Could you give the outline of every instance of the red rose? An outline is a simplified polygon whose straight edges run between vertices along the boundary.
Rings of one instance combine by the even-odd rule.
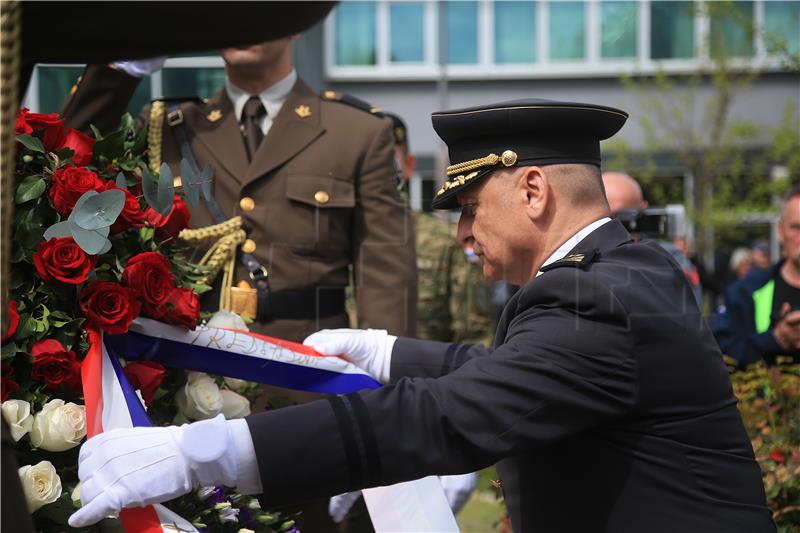
[[[155,394],[163,380],[166,374],[165,367],[158,363],[149,361],[143,361],[139,362],[131,362],[124,367],[124,372],[129,381],[134,389],[140,390],[146,405],[149,407],[152,403]]]
[[[64,166],[54,171],[53,180],[49,193],[55,209],[62,217],[67,217],[73,209],[77,201],[85,192],[94,190],[100,192],[104,190],[106,184],[95,173],[83,167]]]
[[[24,107],[18,111],[16,118],[15,133],[16,135],[29,134],[33,134],[33,129],[27,122],[26,117],[29,113],[28,108]]]
[[[75,129],[69,128],[67,131],[65,140],[62,148],[66,147],[72,149],[74,153],[70,158],[75,165],[82,166],[90,164],[92,160],[93,152],[93,148],[96,142],[93,138],[86,135]]]
[[[2,375],[0,378],[0,402],[4,402],[14,393],[19,389],[19,384],[12,379],[11,379],[14,373],[14,368],[9,362],[3,362],[0,366],[0,371]]]
[[[171,270],[170,262],[161,254],[157,252],[144,252],[131,257],[128,261],[122,276],[122,284],[135,290],[142,295],[144,312],[155,319],[163,317],[167,310],[163,305],[174,289],[174,277]]]
[[[775,448],[770,452],[769,456],[773,461],[777,462],[781,462],[785,461],[785,457],[780,450],[781,449]]]
[[[175,288],[169,296],[165,303],[167,309],[165,319],[168,323],[190,329],[194,329],[199,319],[200,307],[199,301],[197,295],[192,289],[182,288]]]
[[[67,237],[52,238],[39,244],[33,258],[35,267],[38,274],[43,281],[49,281],[53,279],[70,284],[80,284],[86,281],[96,262],[97,257],[86,254],[75,242],[72,236]]]
[[[57,113],[44,114],[40,113],[32,113],[28,112],[25,116],[25,121],[34,131],[43,130],[42,139],[44,147],[47,151],[55,152],[63,146],[65,140],[64,121]]]
[[[110,228],[110,232],[115,234],[133,228],[138,228],[144,225],[145,218],[145,214],[141,207],[140,203],[137,197],[128,190],[117,187],[114,182],[108,181],[105,185],[105,190],[117,189],[122,190],[125,194],[125,203],[122,211]]]
[[[13,337],[17,329],[19,322],[19,315],[17,309],[17,302],[14,300],[9,300],[7,306],[7,312],[9,319],[8,325],[0,340],[0,344],[4,344]]]
[[[96,328],[109,333],[123,333],[127,331],[130,324],[139,313],[141,309],[141,303],[139,299],[139,293],[135,290],[112,282],[102,281],[94,281],[82,290],[79,297],[79,305],[87,320],[87,326]]]
[[[76,394],[80,394],[82,390],[81,377],[81,364],[77,359],[74,351],[69,351],[58,341],[54,339],[46,339],[36,342],[31,348],[31,354],[33,358],[31,374],[32,379],[38,381],[44,381],[47,387],[54,390],[58,389],[63,385],[67,386]]]
[[[165,218],[151,208],[148,208],[146,212],[146,218],[149,224],[156,229],[156,235],[161,238],[166,239],[176,238],[181,230],[188,227],[191,215],[187,206],[180,196],[175,195],[173,206],[171,210]]]

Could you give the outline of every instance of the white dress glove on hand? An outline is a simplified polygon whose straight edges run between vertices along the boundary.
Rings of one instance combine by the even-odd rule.
[[[143,78],[161,69],[165,63],[167,57],[165,56],[153,57],[155,58],[133,60],[121,61],[115,62],[111,64],[112,67],[123,71],[132,77]]]
[[[303,344],[313,347],[316,351],[324,355],[339,356],[349,361],[383,383],[388,383],[390,378],[391,353],[397,337],[389,334],[386,330],[335,329],[330,331],[326,329],[312,334],[304,340]]]
[[[477,473],[467,473],[469,474],[442,476],[439,478],[451,509],[455,515],[465,505],[476,486],[477,480]]]
[[[88,440],[81,448],[79,459],[79,477],[81,481],[81,498],[83,506],[68,519],[72,527],[86,527],[123,508],[136,507],[162,502],[187,493],[194,487],[221,484],[236,486],[237,466],[234,437],[223,415],[219,415],[215,418],[181,426],[121,429],[107,431]]]
[[[329,514],[335,523],[341,523],[354,504],[361,495],[361,491],[353,491],[332,497],[329,501]]]

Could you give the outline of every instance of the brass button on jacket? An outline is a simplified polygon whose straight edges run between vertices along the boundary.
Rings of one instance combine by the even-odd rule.
[[[320,204],[325,204],[329,202],[330,198],[329,194],[325,191],[320,190],[315,193],[314,197],[316,201]]]
[[[247,239],[242,245],[242,251],[246,253],[253,253],[256,249],[256,245],[254,241],[250,239]]]
[[[252,211],[255,207],[255,203],[252,197],[248,197],[241,198],[239,203],[240,207],[243,211],[248,212]]]

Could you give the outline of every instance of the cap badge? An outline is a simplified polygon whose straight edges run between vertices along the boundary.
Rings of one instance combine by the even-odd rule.
[[[310,117],[312,114],[310,107],[306,105],[298,105],[294,110],[295,113],[299,118],[304,119]]]
[[[222,112],[218,109],[213,109],[206,117],[211,123],[219,121],[222,117]]]
[[[504,166],[509,167],[514,165],[517,161],[518,157],[516,153],[512,150],[505,150],[501,155],[501,162]]]

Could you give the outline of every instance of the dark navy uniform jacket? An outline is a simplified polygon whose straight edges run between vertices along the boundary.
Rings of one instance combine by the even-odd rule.
[[[500,321],[494,349],[400,338],[393,349],[391,373],[393,384],[378,390],[348,395],[248,417],[268,504],[337,493],[369,486],[385,485],[433,474],[465,473],[496,463],[514,531],[547,532],[759,532],[776,530],[765,501],[761,478],[716,342],[704,323],[682,271],[656,243],[634,244],[620,223],[612,220],[588,235],[566,257],[551,264],[512,297]]]

